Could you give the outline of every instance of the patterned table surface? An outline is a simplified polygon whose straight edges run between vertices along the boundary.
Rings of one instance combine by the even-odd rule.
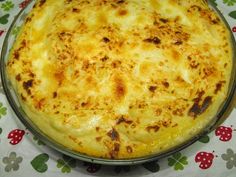
[[[32,135],[18,120],[11,109],[2,90],[1,81],[0,84],[0,177],[24,177],[28,176],[41,177],[59,177],[68,176],[72,177],[99,176],[145,176],[149,177],[166,176],[189,176],[196,177],[200,176],[231,177],[236,177],[236,111],[234,108],[224,123],[215,130],[200,140],[184,150],[169,157],[153,162],[137,166],[104,166],[87,163],[73,159],[58,152],[48,147],[42,142]],[[27,4],[29,0],[0,0],[0,45],[1,47],[7,31],[15,15]],[[225,17],[229,24],[236,38],[236,0],[212,0],[214,4],[218,7]],[[15,35],[20,27],[16,27],[11,35]],[[16,139],[16,134],[18,138]]]

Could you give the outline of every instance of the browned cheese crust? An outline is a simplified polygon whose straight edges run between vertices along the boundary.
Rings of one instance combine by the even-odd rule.
[[[209,123],[226,96],[232,67],[232,54],[228,31],[220,19],[207,5],[204,0],[61,0],[38,0],[28,17],[12,50],[7,66],[8,75],[22,103],[22,107],[36,125],[47,135],[68,148],[92,156],[116,159],[138,157],[160,153],[187,140],[196,134]]]

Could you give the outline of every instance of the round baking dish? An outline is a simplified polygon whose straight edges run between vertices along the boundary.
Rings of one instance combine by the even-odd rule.
[[[13,45],[17,35],[12,35],[14,29],[19,26],[23,24],[27,13],[31,10],[33,6],[35,1],[31,1],[25,8],[20,11],[13,21],[6,35],[1,53],[1,77],[3,86],[5,93],[10,105],[19,119],[32,133],[49,146],[65,154],[77,159],[89,162],[101,164],[112,165],[131,165],[143,163],[151,161],[165,157],[169,155],[177,152],[187,147],[195,142],[202,136],[208,133],[213,130],[217,125],[221,123],[223,116],[229,111],[230,107],[230,103],[232,102],[236,86],[235,68],[236,52],[232,58],[233,62],[230,84],[228,91],[227,97],[222,104],[214,117],[210,123],[199,133],[187,141],[172,148],[158,154],[151,155],[143,157],[130,159],[109,159],[93,157],[86,155],[82,154],[67,148],[49,137],[42,132],[30,119],[25,113],[21,107],[20,103],[17,98],[16,94],[13,89],[7,75],[6,70],[6,64],[9,54],[10,50]],[[213,8],[217,14],[218,13],[222,20],[226,25],[229,31],[231,31],[228,25],[226,21],[220,12],[214,5],[209,2],[209,6]],[[236,51],[236,47],[234,39],[231,32],[231,42],[233,51]]]

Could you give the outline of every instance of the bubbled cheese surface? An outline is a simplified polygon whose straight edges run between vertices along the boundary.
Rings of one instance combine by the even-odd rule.
[[[132,158],[160,153],[187,140],[196,134],[209,123],[226,96],[231,72],[232,60],[232,54],[228,31],[219,18],[207,5],[204,0],[73,0],[38,0],[28,17],[12,50],[7,66],[8,75],[21,101],[23,109],[37,126],[47,135],[70,149],[92,156],[115,159]]]

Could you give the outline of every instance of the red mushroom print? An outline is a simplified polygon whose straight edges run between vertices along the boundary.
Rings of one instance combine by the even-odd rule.
[[[101,166],[102,165],[90,163],[86,162],[84,162],[84,166],[87,166],[87,172],[91,173],[95,173],[100,170]]]
[[[11,140],[9,143],[13,145],[15,145],[19,143],[22,139],[25,133],[25,131],[24,130],[16,129],[14,130],[12,130],[8,135],[8,139],[12,139]]]
[[[0,37],[3,35],[4,31],[5,30],[0,30]]]
[[[196,163],[200,162],[199,167],[202,169],[206,169],[210,168],[211,164],[212,165],[214,157],[213,153],[209,152],[211,153],[205,152],[199,152],[195,157],[195,161]]]
[[[232,29],[233,32],[236,32],[236,27],[235,25]]]
[[[215,135],[221,137],[218,139],[224,142],[231,140],[232,136],[232,133],[233,131],[231,127],[219,126],[221,127],[218,127],[215,131]]]
[[[21,8],[25,8],[28,4],[30,1],[31,0],[25,0],[19,4],[20,9]]]
[[[100,171],[98,170],[102,167],[100,165],[96,164],[92,164],[88,166],[87,171],[90,173],[94,173],[98,171]]]

